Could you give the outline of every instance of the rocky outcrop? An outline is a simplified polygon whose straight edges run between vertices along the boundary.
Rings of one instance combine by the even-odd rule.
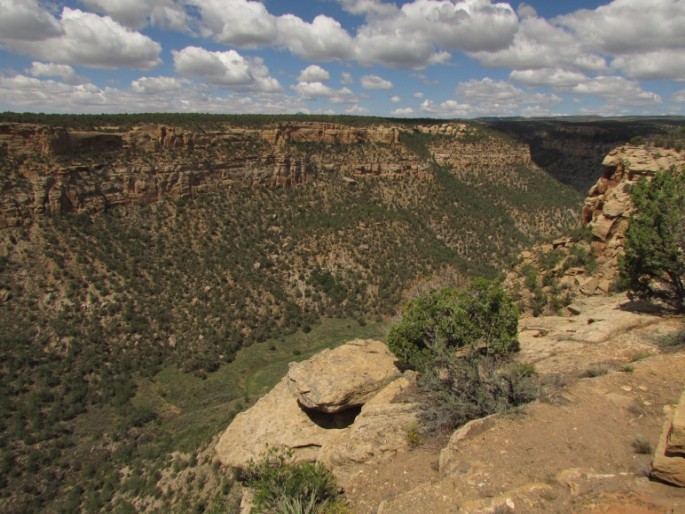
[[[679,403],[675,408],[668,411],[667,419],[662,430],[652,462],[651,469],[651,476],[668,483],[685,488],[685,391],[683,391]]]
[[[402,396],[415,387],[415,376],[409,375],[395,380],[387,386],[363,406],[359,415],[351,426],[323,446],[318,458],[319,462],[330,468],[366,462],[402,451],[407,451],[410,447],[407,435],[408,430],[417,426],[420,404],[402,401]]]
[[[265,141],[278,146],[282,146],[292,143],[307,143],[314,142],[328,144],[341,144],[345,145],[363,143],[378,143],[391,145],[399,143],[399,137],[400,131],[398,127],[379,126],[365,127],[351,127],[339,124],[308,122],[297,124],[287,124],[261,131],[260,135]]]
[[[679,151],[652,147],[627,145],[617,148],[609,153],[603,161],[605,173],[591,189],[583,207],[582,222],[590,228],[593,238],[592,246],[598,261],[598,269],[595,275],[598,281],[604,280],[613,281],[618,271],[618,257],[623,251],[623,241],[634,209],[629,190],[641,178],[649,178],[660,170],[681,169],[685,163],[685,157]],[[588,290],[588,294],[596,291]]]
[[[269,445],[292,448],[295,461],[319,461],[330,466],[364,462],[408,449],[407,428],[416,422],[418,405],[402,400],[405,393],[415,387],[415,377],[411,373],[401,377],[388,348],[379,341],[355,340],[333,350],[325,351],[304,362],[292,364],[289,372],[274,389],[262,398],[251,408],[237,416],[222,435],[216,448],[219,460],[226,466],[243,468],[253,459],[258,459]]]
[[[533,247],[519,256],[519,262],[507,279],[510,290],[516,290],[520,294],[524,305],[534,305],[535,292],[525,284],[533,281],[525,275],[532,273],[539,275],[536,286],[548,297],[561,294],[571,298],[577,294],[590,295],[605,295],[611,292],[619,272],[618,259],[623,252],[624,240],[634,209],[630,193],[631,187],[643,178],[650,179],[657,171],[674,169],[679,170],[685,168],[685,156],[682,152],[650,146],[639,146],[627,145],[614,149],[603,160],[604,174],[590,190],[583,207],[581,223],[589,233],[589,241],[567,237]]]
[[[488,131],[483,126],[460,124],[446,124],[426,126],[418,126],[418,132],[438,136],[430,145],[431,151],[439,164],[452,166],[458,175],[463,173],[468,175],[481,168],[492,170],[494,174],[491,178],[498,178],[500,182],[504,183],[511,178],[504,170],[512,166],[531,164],[530,150],[527,146],[516,141],[505,139]]]
[[[542,168],[554,178],[584,194],[595,184],[602,171],[601,160],[613,149],[623,144],[638,134],[645,137],[656,135],[662,136],[677,126],[663,119],[653,119],[643,118],[612,120],[602,119],[494,119],[484,121],[490,126],[526,144],[530,147],[533,162]]]
[[[299,461],[313,461],[317,459],[321,448],[325,443],[335,438],[339,429],[321,427],[300,407],[288,388],[287,382],[282,381],[252,407],[246,411],[239,413],[223,434],[216,447],[217,456],[224,465],[237,468],[243,468],[252,460],[258,460],[268,446],[285,447],[293,449],[295,459]]]
[[[673,455],[685,457],[685,389],[681,396],[679,403],[674,412],[668,443],[668,452]]]
[[[291,391],[299,403],[306,408],[327,413],[334,413],[364,405],[386,384],[400,375],[394,364],[395,358],[388,350],[386,345],[379,341],[369,340],[356,340],[332,350],[325,350],[303,363],[295,363],[291,364],[286,378]],[[334,371],[342,369],[347,370],[343,374]]]
[[[521,512],[525,513],[626,512],[645,513],[680,512],[685,504],[682,491],[649,481],[646,477],[651,456],[636,452],[635,439],[657,443],[663,405],[672,401],[674,391],[681,391],[685,356],[682,352],[661,353],[654,341],[682,330],[681,320],[624,309],[630,302],[623,296],[585,296],[573,305],[576,316],[524,318],[519,325],[521,350],[516,359],[534,364],[544,383],[543,399],[525,407],[525,413],[516,411],[471,421],[454,432],[446,445],[426,445],[377,463],[334,470],[346,491],[352,510],[359,512],[408,513],[478,513]]]

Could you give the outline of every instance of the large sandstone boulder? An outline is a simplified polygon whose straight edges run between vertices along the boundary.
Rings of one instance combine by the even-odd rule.
[[[216,447],[217,456],[223,465],[242,469],[252,460],[258,460],[263,454],[267,446],[279,446],[293,448],[295,461],[314,461],[318,457],[319,449],[328,441],[336,437],[338,430],[323,428],[312,420],[298,404],[290,391],[286,382],[282,380],[273,390],[263,397],[251,408],[237,415],[221,437]]]
[[[394,364],[394,358],[382,341],[355,340],[333,350],[326,350],[304,362],[291,365],[289,372],[274,388],[251,408],[237,416],[222,435],[216,447],[218,458],[223,465],[244,469],[250,461],[260,459],[268,446],[293,448],[295,461],[310,461],[321,460],[329,464],[344,462],[363,462],[377,456],[400,451],[408,446],[406,428],[417,421],[418,404],[400,403],[399,396],[414,384],[413,375],[401,376]]]
[[[341,433],[322,447],[318,460],[328,467],[367,462],[379,457],[385,457],[401,451],[408,451],[410,447],[407,432],[417,424],[420,405],[416,403],[403,403],[399,400],[406,391],[415,387],[415,376],[409,375],[398,378],[387,386],[372,399],[362,407],[361,412],[349,429]]]
[[[399,371],[395,365],[395,358],[383,342],[371,340],[355,340],[332,350],[325,350],[305,362],[291,364],[287,376],[288,384],[292,393],[303,406],[310,409],[328,413],[333,413],[363,405],[388,383],[399,376]]]

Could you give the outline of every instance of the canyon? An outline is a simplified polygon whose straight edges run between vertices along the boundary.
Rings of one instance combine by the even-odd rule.
[[[513,264],[533,264],[542,288],[544,253],[579,243],[568,234],[581,220],[604,227],[613,222],[602,241],[599,227],[583,244],[609,262],[629,207],[619,214],[612,199],[622,191],[622,154],[616,154],[614,170],[596,170],[593,181],[604,180],[583,212],[583,195],[559,182],[537,163],[535,146],[480,121],[390,120],[347,117],[216,117],[200,115],[45,116],[3,114],[0,121],[0,359],[3,363],[0,456],[0,510],[13,512],[127,509],[154,511],[165,507],[185,512],[214,504],[234,506],[238,488],[215,460],[213,438],[278,382],[289,362],[312,357],[314,351],[353,339],[381,339],[403,302],[428,286],[461,284],[471,276],[493,275]],[[390,415],[411,421],[414,406],[397,408],[391,387],[382,401],[365,398],[357,417],[371,432]],[[365,431],[349,427],[325,452],[331,463],[375,454],[371,445],[360,444]],[[554,280],[602,293],[607,277],[559,267]],[[402,431],[393,434],[395,448],[407,449]],[[539,257],[533,244],[547,238]]]

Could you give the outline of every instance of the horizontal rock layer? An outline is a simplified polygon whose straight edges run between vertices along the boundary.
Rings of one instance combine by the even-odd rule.
[[[429,134],[439,141],[428,148],[440,163],[491,167],[508,166],[531,162],[526,145],[506,141],[484,132],[474,124],[446,124],[431,126],[393,126],[382,124],[361,127],[319,122],[288,122],[257,127],[226,124],[194,129],[161,125],[141,125],[131,128],[101,127],[86,131],[20,123],[0,123],[0,155],[4,160],[0,175],[4,181],[0,193],[0,228],[19,225],[39,215],[66,212],[96,211],[131,203],[151,203],[167,197],[176,198],[187,196],[201,190],[228,186],[235,183],[263,187],[293,186],[336,174],[351,185],[364,177],[381,177],[397,179],[424,178],[431,177],[431,163],[404,144],[402,134]]]

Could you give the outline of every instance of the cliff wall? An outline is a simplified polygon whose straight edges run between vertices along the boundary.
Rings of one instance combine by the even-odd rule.
[[[503,172],[518,164],[530,164],[529,148],[474,123],[404,126],[376,125],[356,127],[333,123],[303,121],[274,124],[258,128],[227,125],[207,130],[161,125],[140,125],[124,130],[118,127],[103,127],[86,131],[22,123],[0,123],[1,188],[0,193],[0,228],[19,225],[37,215],[65,212],[96,211],[132,203],[151,203],[167,197],[180,198],[198,191],[237,183],[265,187],[293,186],[335,174],[340,175],[350,183],[363,178],[423,179],[431,177],[431,156],[437,163],[451,166],[457,175],[463,175],[469,181],[510,182],[516,173]],[[402,134],[424,136],[427,156],[404,144]],[[480,177],[484,170],[488,177]]]
[[[602,161],[603,174],[590,189],[584,203],[580,221],[584,234],[578,237],[563,237],[552,242],[534,246],[520,255],[518,263],[507,279],[510,289],[520,295],[524,308],[529,308],[536,315],[549,311],[558,311],[576,295],[606,295],[613,291],[619,272],[619,256],[623,254],[625,235],[635,209],[630,193],[631,187],[643,178],[650,179],[658,170],[685,169],[685,155],[680,151],[647,145],[624,145],[611,150]]]
[[[513,120],[499,119],[486,122],[493,128],[512,137],[529,146],[533,162],[545,170],[552,176],[561,182],[571,186],[584,195],[603,172],[601,160],[613,149],[626,143],[636,136],[664,135],[680,124],[679,120],[641,118],[605,119],[598,118],[585,120],[542,119],[538,120]]]

